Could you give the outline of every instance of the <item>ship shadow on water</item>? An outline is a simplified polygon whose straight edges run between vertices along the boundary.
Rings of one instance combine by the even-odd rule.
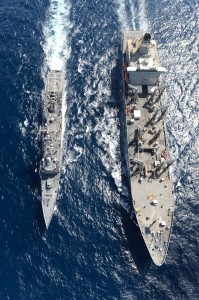
[[[37,158],[37,168],[36,168],[34,176],[33,175],[34,181],[33,179],[34,189],[37,191],[35,199],[35,220],[37,233],[41,236],[45,233],[46,229],[45,221],[44,220],[42,207],[41,194],[41,181],[39,173],[39,167],[42,156],[42,153],[40,152]],[[39,147],[41,147],[42,147],[41,142],[40,140],[39,142]],[[38,148],[40,149],[42,148]]]
[[[120,210],[121,219],[123,228],[122,229],[122,235],[125,235],[124,240],[124,246],[126,250],[130,252],[136,266],[140,274],[144,275],[152,262],[151,258],[141,234],[140,230],[136,222],[136,217],[131,215],[135,212],[134,211],[131,197],[128,197],[121,195],[121,203],[125,203],[125,207],[127,207],[127,211],[121,204]],[[111,71],[111,98],[115,100],[119,110],[120,130],[120,150],[122,170],[122,187],[127,187],[130,195],[130,184],[127,173],[127,169],[126,153],[127,145],[125,123],[125,108],[123,100],[123,64],[121,46],[119,46],[116,62],[114,66]]]
[[[36,212],[36,228],[39,235],[41,236],[45,233],[46,229],[45,222],[43,216],[41,200],[41,197],[37,197],[36,202],[35,200]]]
[[[130,217],[128,212],[126,212],[122,207],[121,209],[121,218],[123,229],[123,234],[125,234],[125,240],[124,245],[127,251],[128,250],[129,250],[134,261],[135,265],[138,270],[140,274],[145,274],[149,267],[149,266],[152,262],[149,254],[144,241],[141,235],[140,230],[136,225],[132,219]]]

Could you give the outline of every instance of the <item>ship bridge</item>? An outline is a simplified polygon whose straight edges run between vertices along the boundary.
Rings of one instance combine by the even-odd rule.
[[[140,93],[142,93],[143,87],[150,93],[152,88],[157,84],[159,79],[160,75],[167,70],[159,65],[158,57],[156,41],[151,39],[151,34],[141,31],[136,31],[136,35],[132,37],[131,32],[125,32],[124,36],[124,40],[125,44],[123,51],[127,52],[126,53],[126,57],[125,66],[126,75],[125,77],[128,84],[132,84],[138,91]]]

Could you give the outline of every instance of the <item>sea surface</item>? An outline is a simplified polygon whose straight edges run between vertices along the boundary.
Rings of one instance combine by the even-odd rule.
[[[146,299],[161,300],[195,300],[199,299],[199,131],[199,83],[198,79],[199,55],[199,2],[195,0],[153,0],[1,0],[0,9],[0,200],[0,300],[52,299],[87,300],[141,300]],[[123,154],[123,122],[121,110],[122,92],[120,43],[122,31],[133,29],[149,30],[158,42],[160,62],[169,70],[163,79],[166,89],[162,102],[169,108],[165,118],[168,142],[171,156],[175,159],[172,169],[172,176],[176,201],[175,218],[168,254],[164,266],[156,267],[151,261],[134,220],[132,207],[128,195],[128,184],[126,179],[126,166]],[[54,215],[48,231],[44,229],[41,207],[40,184],[38,172],[38,164],[41,153],[39,133],[42,117],[42,95],[47,71],[54,68],[63,70],[65,79],[63,147],[60,191]]]

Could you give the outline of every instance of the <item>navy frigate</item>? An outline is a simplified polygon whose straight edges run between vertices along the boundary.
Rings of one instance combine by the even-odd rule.
[[[123,74],[124,78],[124,105],[125,125],[127,139],[126,150],[126,156],[132,201],[136,217],[141,233],[151,257],[154,263],[159,266],[163,264],[165,260],[168,248],[172,228],[175,200],[173,194],[173,187],[170,175],[170,165],[174,162],[169,156],[166,141],[164,118],[167,108],[162,105],[160,100],[164,89],[160,84],[160,75],[167,70],[159,64],[157,46],[155,40],[151,38],[151,34],[143,31],[128,31],[123,34],[122,42],[123,62],[124,70]]]
[[[42,193],[42,204],[43,214],[46,226],[48,228],[52,218],[54,211],[59,188],[60,173],[61,153],[61,146],[62,124],[62,110],[63,88],[63,73],[60,71],[53,70],[48,72],[46,81],[45,85],[45,89],[43,97],[44,111],[44,118],[43,127],[40,129],[42,137],[42,145],[43,153],[40,165],[41,191]]]

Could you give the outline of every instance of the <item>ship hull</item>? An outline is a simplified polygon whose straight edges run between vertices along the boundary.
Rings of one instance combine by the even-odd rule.
[[[126,147],[126,156],[132,201],[136,216],[137,221],[143,238],[151,257],[155,264],[159,266],[163,264],[165,260],[169,243],[173,221],[173,216],[175,201],[173,195],[173,187],[171,179],[169,167],[173,161],[169,158],[166,142],[166,138],[163,115],[165,114],[165,108],[163,108],[160,101],[162,90],[159,86],[159,74],[165,70],[158,65],[157,52],[155,41],[148,40],[143,42],[144,32],[136,31],[124,33],[122,42],[124,73],[124,110],[127,142]],[[150,59],[150,53],[153,58],[154,65],[152,69],[149,64],[145,67],[138,65],[144,59]],[[144,46],[148,51],[148,55],[143,50]]]
[[[43,98],[44,108],[44,122],[43,126],[40,131],[42,136],[43,153],[42,158],[40,165],[41,190],[42,196],[42,204],[43,214],[46,226],[48,228],[52,218],[54,212],[59,189],[60,172],[61,158],[61,146],[62,124],[62,112],[63,90],[63,75],[61,71],[49,71],[46,81],[45,90]]]

